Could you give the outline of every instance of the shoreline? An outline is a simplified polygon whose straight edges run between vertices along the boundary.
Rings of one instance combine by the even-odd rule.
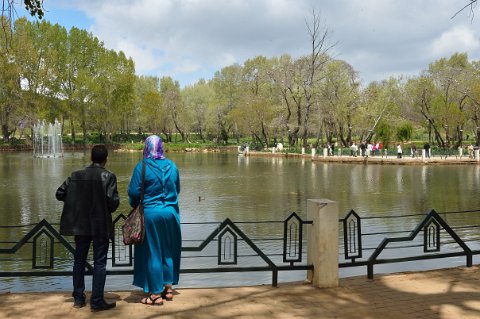
[[[445,158],[442,156],[433,156],[429,158],[422,159],[421,157],[417,157],[413,158],[409,156],[405,156],[401,158],[397,158],[394,156],[364,156],[366,157],[358,156],[356,157],[348,155],[342,156],[321,156],[317,155],[313,156],[309,154],[285,153],[255,152],[249,152],[243,156],[262,157],[296,157],[312,161],[313,162],[342,163],[352,164],[352,163],[368,165],[368,164],[389,165],[387,164],[398,165],[448,165],[471,164],[480,164],[479,160],[465,156],[460,157],[458,156],[449,156]]]
[[[461,156],[456,155],[444,157],[436,155],[426,158],[406,156],[398,159],[395,155],[387,156],[382,155],[370,156],[359,156],[341,155],[325,156],[317,154],[313,156],[310,154],[290,153],[284,152],[250,151],[247,153],[238,153],[238,146],[220,146],[218,147],[191,147],[173,150],[166,149],[166,153],[216,153],[221,152],[236,153],[240,156],[253,157],[277,157],[284,158],[295,157],[315,162],[356,164],[399,165],[451,165],[480,164],[480,159],[471,158],[467,155]],[[9,145],[0,147],[0,152],[24,152],[33,151],[32,146],[22,145]],[[141,150],[133,149],[125,147],[121,144],[112,144],[107,146],[115,152],[141,152]],[[83,151],[92,146],[90,145],[64,145],[64,151]]]

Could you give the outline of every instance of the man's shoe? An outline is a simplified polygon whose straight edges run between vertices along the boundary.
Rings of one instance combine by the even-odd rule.
[[[116,302],[108,303],[104,301],[105,302],[98,304],[100,305],[92,305],[91,303],[91,312],[97,312],[112,309],[116,307]]]
[[[75,298],[74,294],[72,292],[72,296],[74,297],[74,303],[73,307],[76,308],[81,308],[86,306],[86,295],[84,294],[83,293],[81,297]]]
[[[73,307],[76,308],[82,308],[86,306],[86,301],[84,300],[75,300],[74,303]]]

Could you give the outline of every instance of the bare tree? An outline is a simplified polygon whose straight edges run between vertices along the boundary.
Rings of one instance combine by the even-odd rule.
[[[474,8],[475,8],[477,4],[477,0],[468,0],[466,5],[465,5],[452,16],[452,19],[456,17],[459,13],[467,9],[468,7],[470,10],[470,12],[472,16],[472,20],[474,16]]]
[[[305,106],[303,120],[303,134],[302,139],[303,143],[303,147],[307,147],[307,139],[309,131],[309,119],[312,107],[315,103],[316,88],[318,88],[319,77],[318,76],[325,65],[329,60],[327,53],[333,46],[328,46],[327,41],[329,33],[328,29],[322,27],[320,15],[313,9],[310,23],[306,21],[307,28],[311,44],[311,52],[305,61],[305,73],[303,82],[301,86],[305,100]]]

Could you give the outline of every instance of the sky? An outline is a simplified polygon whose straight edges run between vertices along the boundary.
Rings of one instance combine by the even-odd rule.
[[[295,58],[309,54],[311,47],[306,21],[311,21],[313,9],[319,14],[323,31],[328,31],[327,45],[332,45],[331,56],[348,62],[358,73],[363,85],[401,75],[407,77],[419,75],[430,63],[458,52],[467,53],[470,60],[480,60],[480,5],[472,12],[468,8],[452,18],[469,0],[255,0],[44,0],[45,20],[62,25],[68,30],[73,26],[89,31],[103,42],[106,48],[122,51],[135,62],[135,67],[137,75],[170,76],[184,86],[191,85],[201,79],[210,80],[221,68],[237,63],[241,65],[247,60],[260,55],[269,58],[289,54]],[[21,15],[27,13],[21,9],[16,12]]]

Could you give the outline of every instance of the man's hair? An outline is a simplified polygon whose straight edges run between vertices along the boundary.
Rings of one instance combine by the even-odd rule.
[[[91,151],[91,158],[92,162],[96,163],[100,163],[104,162],[107,158],[108,154],[108,151],[105,145],[101,144],[97,145],[94,145]]]

